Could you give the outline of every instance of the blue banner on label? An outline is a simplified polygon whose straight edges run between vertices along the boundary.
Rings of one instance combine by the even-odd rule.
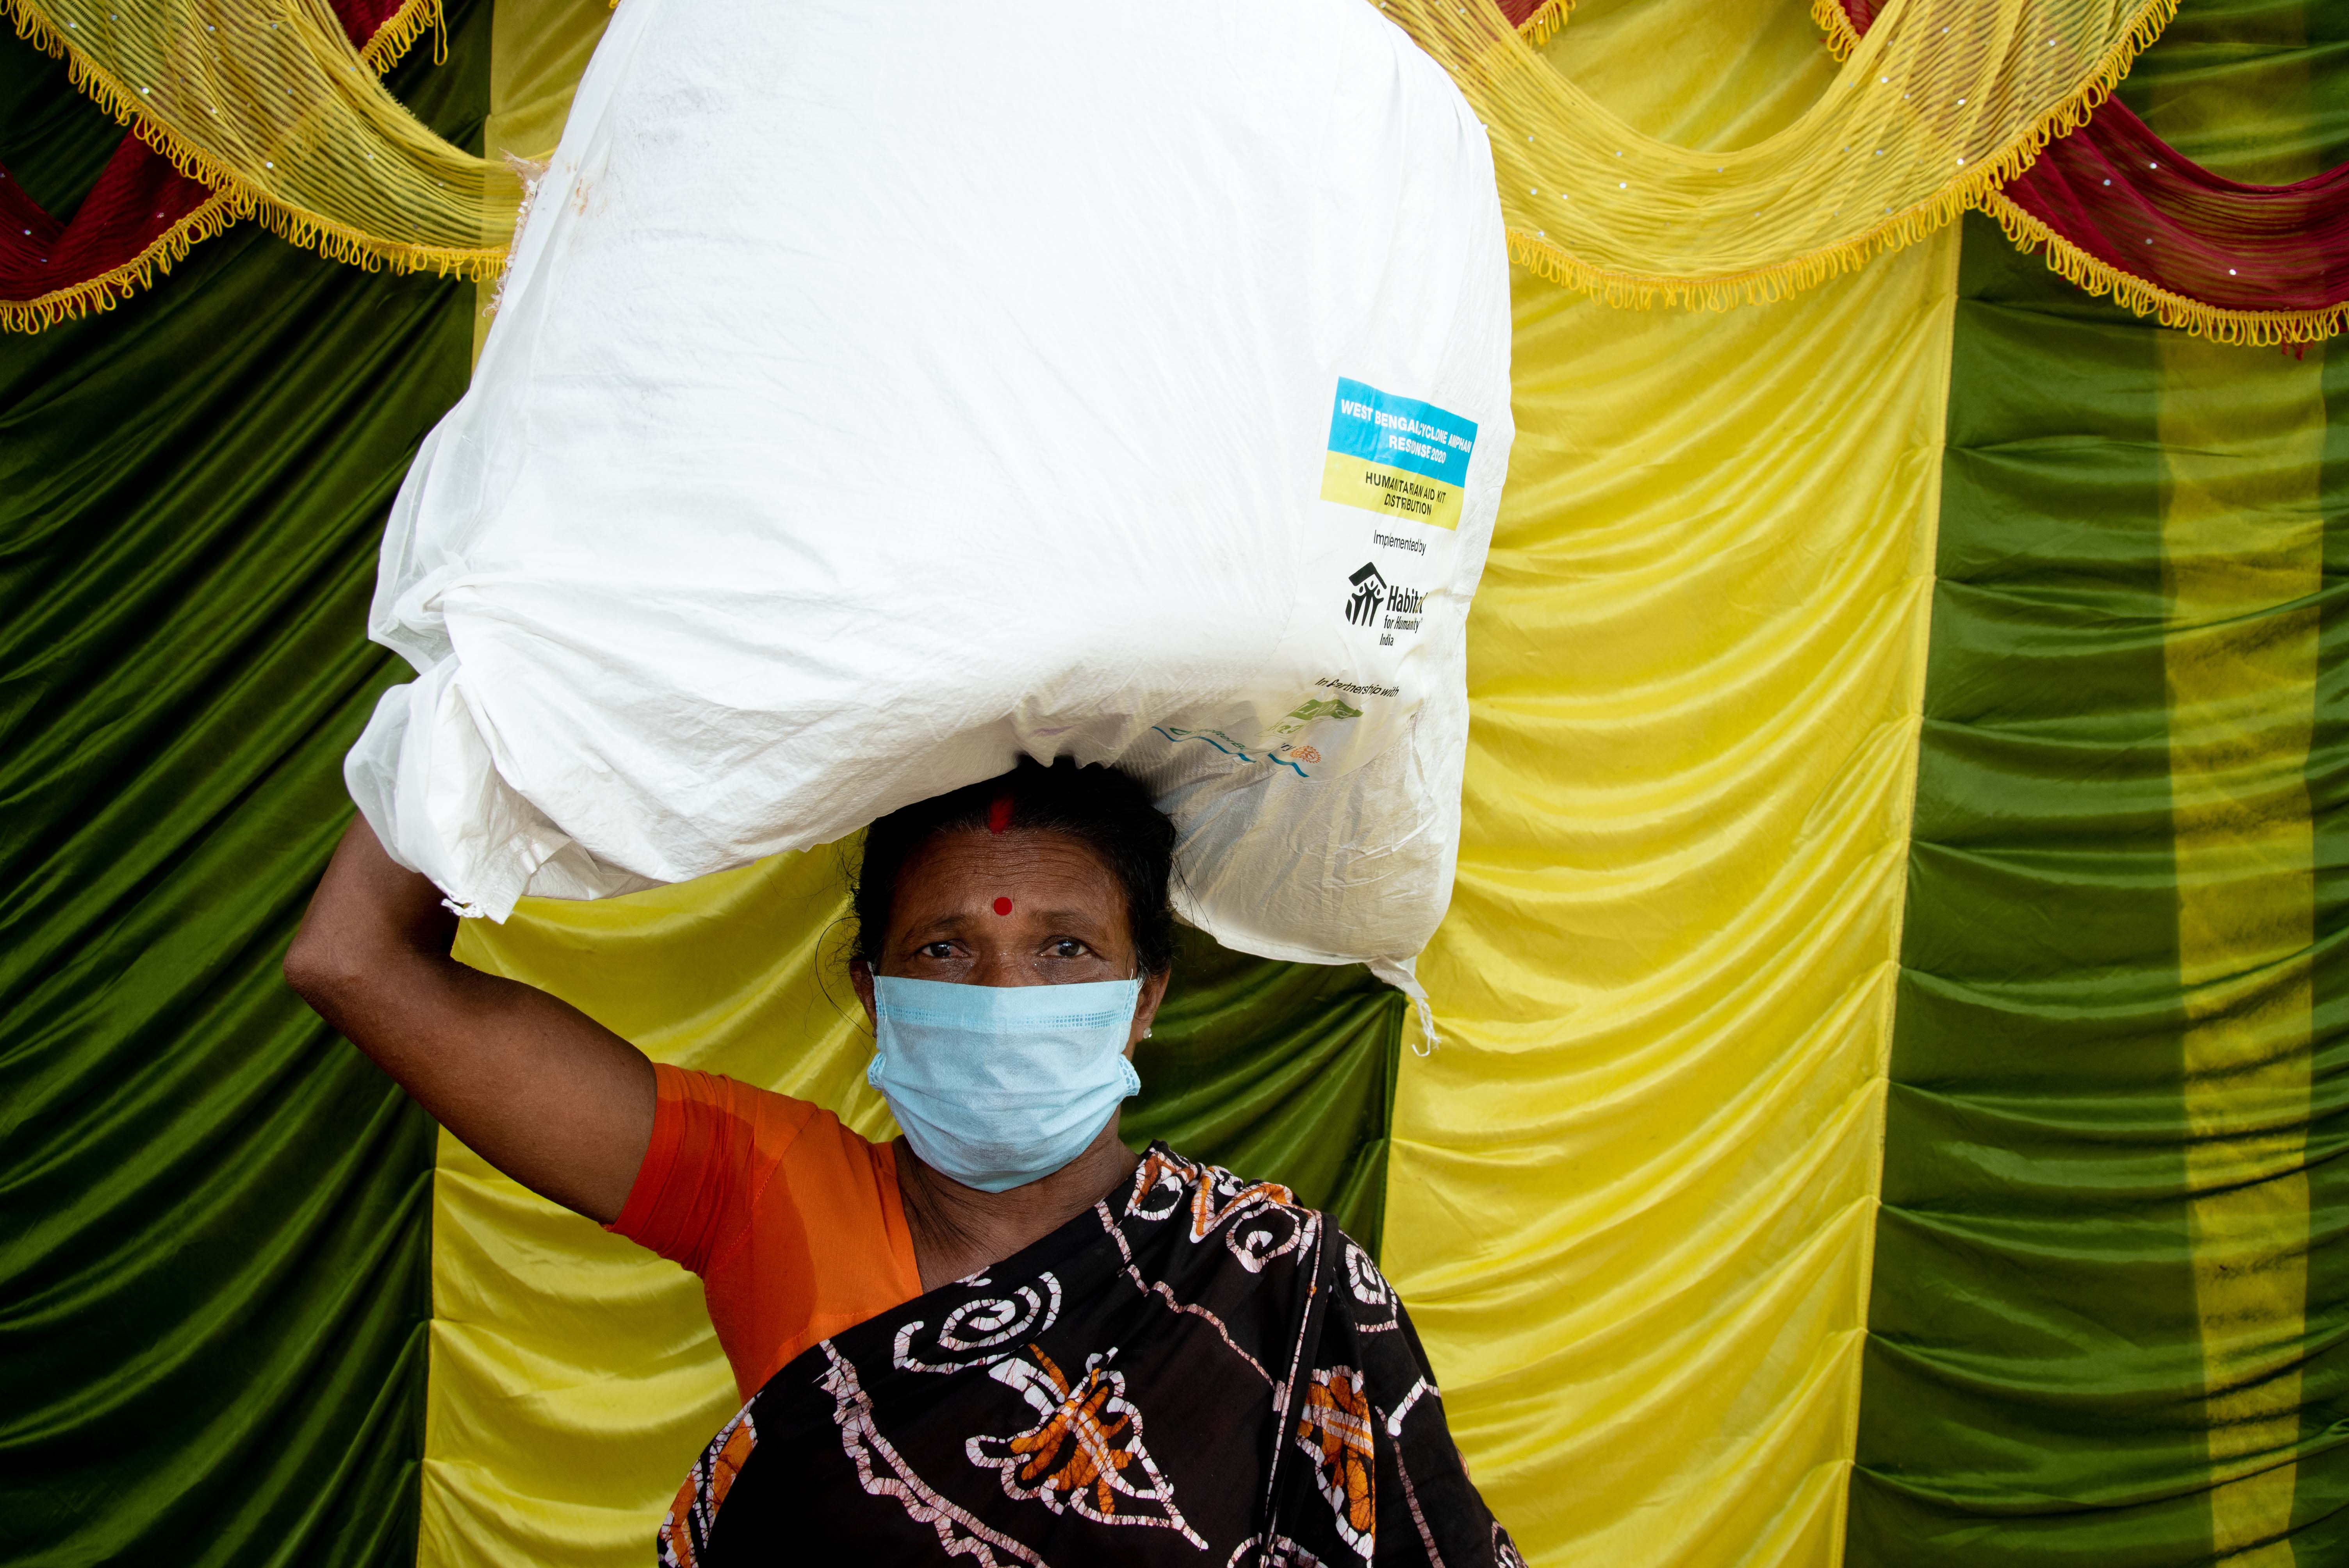
[[[1339,381],[1321,493],[1326,500],[1446,528],[1457,527],[1467,469],[1476,434],[1476,424],[1428,403],[1382,391],[1342,377]]]
[[[1339,379],[1329,450],[1359,457],[1429,478],[1464,484],[1477,429],[1475,423],[1424,402],[1388,393],[1342,377]]]

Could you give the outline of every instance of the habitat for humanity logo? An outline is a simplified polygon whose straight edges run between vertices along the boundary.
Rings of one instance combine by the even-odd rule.
[[[1373,624],[1387,590],[1387,583],[1373,563],[1367,562],[1350,578],[1353,592],[1346,605],[1346,617],[1350,624],[1361,625]]]

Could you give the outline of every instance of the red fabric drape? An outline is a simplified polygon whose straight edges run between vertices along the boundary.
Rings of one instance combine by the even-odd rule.
[[[226,196],[177,171],[167,159],[133,134],[128,134],[68,222],[49,216],[0,166],[0,327],[28,331],[126,297],[187,253],[193,242],[218,232],[233,220]],[[380,70],[438,16],[437,0],[331,0],[349,36]]]
[[[2349,165],[2285,186],[2258,186],[2225,179],[2180,156],[2116,98],[2099,105],[2086,125],[2051,143],[2035,162],[1984,204],[2019,246],[2041,253],[2071,281],[2169,325],[2225,340],[2261,343],[2312,342],[2339,332],[2349,316]],[[1838,54],[1863,35],[1881,8],[1877,0],[1839,0],[1847,35],[1823,13]]]
[[[2004,205],[1990,207],[2020,245],[2046,253],[2058,270],[2097,293],[2113,292],[2142,312],[2154,310],[2169,325],[2234,327],[2213,335],[2255,341],[2309,341],[2338,332],[2349,309],[2349,165],[2288,186],[2252,186],[2221,178],[2180,157],[2116,98],[2101,105],[2088,126],[2052,144],[2032,167],[2003,189]]]

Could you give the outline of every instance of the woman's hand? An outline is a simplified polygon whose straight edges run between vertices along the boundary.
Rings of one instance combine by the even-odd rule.
[[[285,977],[295,991],[467,1145],[523,1185],[602,1223],[619,1215],[650,1141],[657,1093],[651,1063],[637,1048],[565,1003],[531,986],[471,969],[449,956],[456,923],[429,880],[392,861],[364,819],[357,818],[339,843],[285,962]]]

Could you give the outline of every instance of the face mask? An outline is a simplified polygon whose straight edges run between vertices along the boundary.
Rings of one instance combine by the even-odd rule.
[[[1039,1179],[1064,1166],[1092,1141],[1123,1099],[1139,1091],[1139,1077],[1123,1054],[1138,1003],[1141,980],[1000,987],[874,975],[877,1051],[867,1071],[867,1082],[884,1095],[915,1153],[934,1169],[978,1191],[1001,1191]]]

